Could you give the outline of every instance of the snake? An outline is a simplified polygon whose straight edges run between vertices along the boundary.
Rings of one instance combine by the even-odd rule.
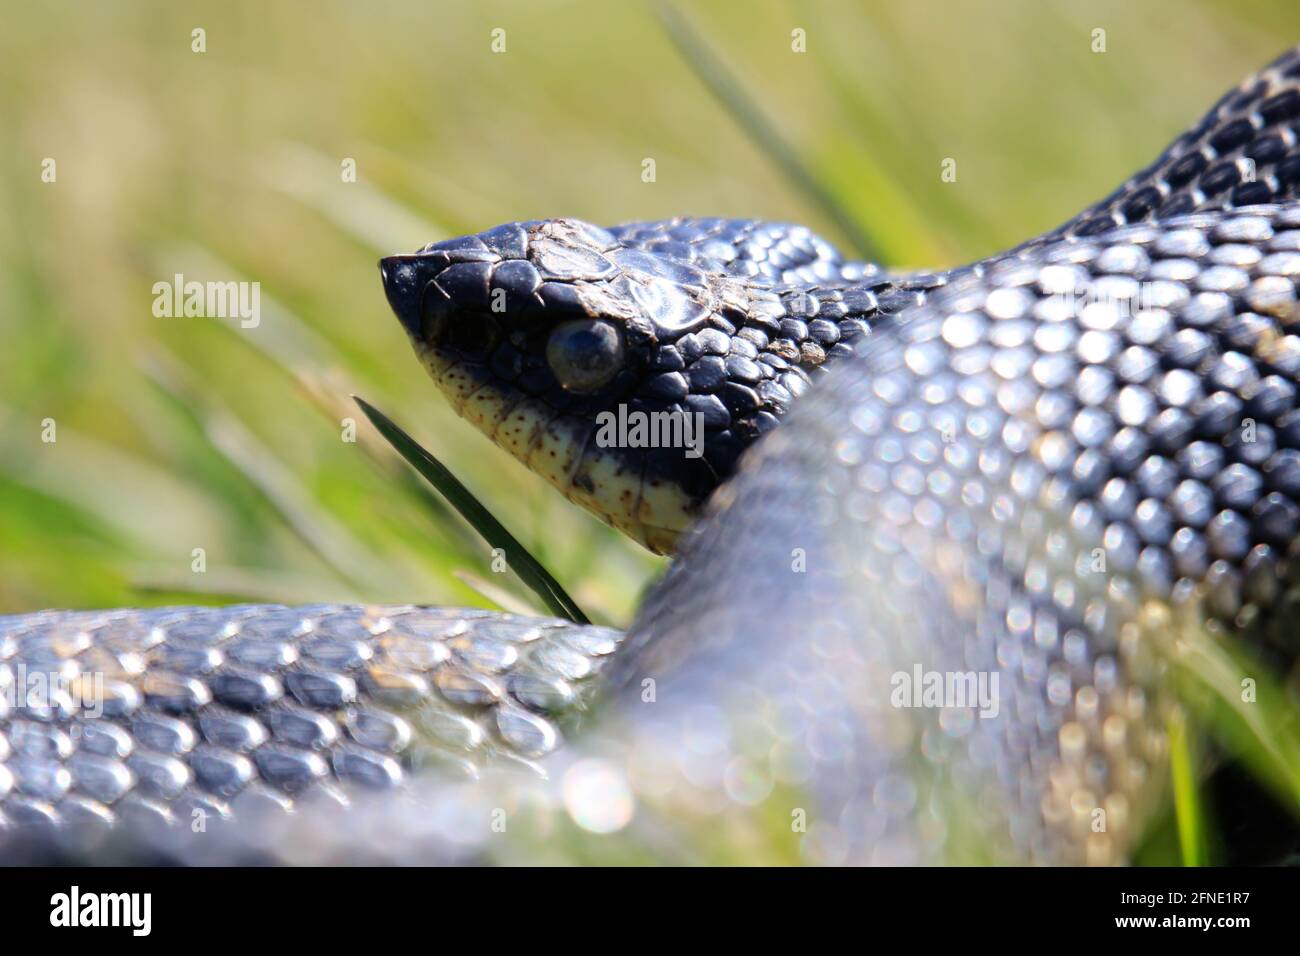
[[[1000,254],[954,270],[908,273],[850,260],[807,227],[754,220],[683,218],[602,228],[570,218],[515,222],[380,261],[385,297],[451,408],[567,497],[653,552],[675,556],[625,631],[550,618],[413,604],[43,610],[0,617],[0,853],[5,862],[479,862],[1126,863],[1170,797],[1170,751],[1191,699],[1179,675],[1190,654],[1244,653],[1243,675],[1288,677],[1298,660],[1294,551],[1300,538],[1300,304],[1300,47],[1240,83],[1150,165],[1064,225]],[[606,425],[641,421],[639,441]]]

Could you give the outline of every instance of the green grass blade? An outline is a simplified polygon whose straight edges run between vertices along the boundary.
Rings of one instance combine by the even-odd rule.
[[[773,160],[791,182],[810,199],[849,241],[860,256],[883,266],[888,265],[879,248],[862,225],[844,211],[845,206],[832,191],[807,165],[694,27],[672,4],[656,4],[656,11],[668,37],[700,80],[760,149]]]
[[[1173,658],[1180,699],[1186,703],[1195,721],[1240,760],[1281,799],[1300,820],[1300,710],[1287,690],[1284,681],[1247,651],[1188,628],[1180,636],[1180,652]]]
[[[509,567],[541,600],[551,612],[580,624],[590,624],[589,619],[560,585],[448,469],[384,414],[359,397],[352,396],[371,422],[407,462],[438,490],[491,547],[504,553]]]
[[[1176,710],[1167,723],[1174,808],[1183,866],[1197,867],[1206,865],[1204,833],[1205,829],[1198,792],[1196,763],[1192,737],[1185,714]]]

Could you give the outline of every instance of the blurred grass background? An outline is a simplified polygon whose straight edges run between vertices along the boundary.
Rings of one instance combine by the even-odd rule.
[[[688,213],[803,221],[852,252],[850,231],[864,233],[893,265],[943,266],[980,257],[1057,225],[1148,162],[1237,80],[1300,38],[1300,6],[1257,0],[995,0],[991,2],[706,2],[679,11],[854,228],[843,229],[707,89],[667,36],[655,4],[548,0],[464,3],[48,2],[33,6],[5,0],[0,52],[0,611],[181,601],[367,599],[483,605],[533,603],[514,579],[490,573],[486,548],[414,480],[347,398],[356,392],[384,409],[459,475],[597,620],[625,624],[658,563],[567,503],[446,409],[384,303],[375,263],[378,256],[514,219],[566,215],[603,223]],[[250,330],[229,319],[153,317],[151,287],[179,272],[192,280],[261,282],[262,324]],[[957,159],[958,182],[940,183],[943,158]],[[791,52],[792,29],[807,30],[807,54]],[[207,573],[191,572],[193,548],[206,550]],[[206,30],[206,53],[191,52],[192,29]],[[641,182],[642,159],[656,159],[656,182]],[[343,442],[343,418],[355,419],[359,442]],[[1092,53],[1093,29],[1106,29],[1106,53]],[[506,52],[491,52],[492,29],[505,29]],[[56,160],[57,182],[41,182],[44,159]],[[340,177],[345,158],[356,160],[357,183]],[[42,442],[43,420],[54,419],[58,441]]]

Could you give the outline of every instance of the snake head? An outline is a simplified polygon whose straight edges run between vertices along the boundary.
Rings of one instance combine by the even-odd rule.
[[[740,275],[702,267],[686,257],[657,251],[573,218],[506,224],[482,233],[431,244],[415,254],[387,257],[379,263],[387,297],[420,357],[456,411],[571,499],[657,553],[669,552],[708,494],[729,475],[741,450],[775,422],[791,392],[774,369],[765,374],[757,359],[768,338],[740,337],[756,308],[754,283]]]

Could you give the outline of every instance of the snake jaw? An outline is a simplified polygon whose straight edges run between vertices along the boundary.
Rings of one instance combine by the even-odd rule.
[[[694,521],[704,494],[689,492],[682,482],[665,479],[639,449],[601,447],[595,439],[597,429],[590,416],[563,413],[543,400],[494,379],[483,366],[453,360],[441,350],[417,342],[417,355],[456,413],[573,502],[655,554],[671,554],[681,533]]]

